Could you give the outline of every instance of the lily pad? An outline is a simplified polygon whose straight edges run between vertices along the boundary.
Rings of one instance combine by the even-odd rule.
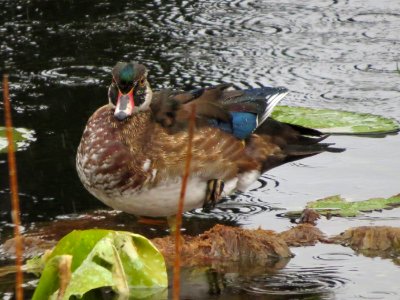
[[[376,211],[380,211],[384,209],[389,209],[400,206],[400,194],[387,198],[372,198],[367,200],[359,201],[347,201],[338,195],[328,197],[307,203],[306,208],[314,209],[320,214],[328,217],[332,216],[345,217],[353,217],[358,216],[366,212]],[[294,220],[301,217],[303,211],[289,211],[278,215],[289,218]]]
[[[279,121],[312,128],[317,129],[325,133],[346,134],[380,134],[396,132],[400,130],[400,126],[398,122],[392,119],[376,115],[364,113],[358,113],[345,111],[325,109],[317,109],[302,107],[279,106],[274,109],[272,116],[273,118]]]
[[[15,143],[16,149],[17,150],[23,150],[27,148],[31,142],[35,141],[36,139],[34,130],[32,130],[24,128],[14,128],[13,131],[13,138]],[[0,127],[0,153],[6,153],[7,151],[8,143],[6,135],[6,131],[5,127]]]
[[[400,194],[389,198],[374,198],[366,200],[360,201],[347,201],[337,195],[307,203],[307,208],[316,209],[320,214],[325,215],[332,215],[344,217],[354,217],[359,215],[363,212],[377,211],[379,210],[392,208],[395,206],[400,206]]]
[[[89,291],[102,287],[110,287],[120,295],[136,298],[145,298],[163,291],[168,285],[167,276],[164,258],[151,242],[141,235],[121,231],[103,230],[94,229],[81,231],[77,230],[72,232],[59,241],[52,253],[47,257],[44,269],[38,285],[32,299],[68,299],[72,296],[82,299],[89,299],[90,295]],[[72,256],[71,269],[71,279],[63,291],[62,298],[58,298],[60,288],[59,269],[58,265],[62,257],[68,255]]]

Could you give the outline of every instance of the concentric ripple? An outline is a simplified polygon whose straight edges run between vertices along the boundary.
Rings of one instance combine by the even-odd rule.
[[[398,299],[398,294],[393,292],[379,291],[374,291],[369,293],[368,294],[368,295],[365,294],[357,295],[354,297],[361,299],[382,300],[380,299]]]
[[[111,71],[111,67],[82,66],[70,66],[66,67],[60,67],[48,70],[44,70],[40,73],[39,77],[47,81],[58,84],[62,85],[71,86],[75,86],[98,85],[102,83],[102,78],[107,79]]]
[[[271,189],[275,189],[280,185],[279,181],[272,176],[271,176],[267,174],[263,174],[257,181],[257,182],[253,184],[251,189],[250,192],[254,192],[256,191],[263,190],[263,191]]]
[[[394,74],[398,73],[398,69],[399,67],[398,63],[391,62],[393,63],[387,62],[389,63],[364,64],[358,64],[353,67],[356,69],[365,72],[380,73],[378,74],[385,73],[389,73],[387,74],[394,73]]]
[[[279,185],[279,181],[265,174],[254,183],[249,191],[242,193],[238,193],[224,199],[219,203],[209,212],[204,212],[202,208],[196,209],[185,214],[187,217],[214,218],[223,221],[230,221],[235,222],[242,221],[251,216],[275,209],[269,203],[262,199],[254,196],[254,192],[261,191],[266,191],[270,189],[276,189]]]
[[[275,274],[268,274],[251,279],[252,280],[245,279],[238,282],[234,282],[234,285],[238,285],[242,287],[239,289],[247,293],[255,295],[296,295],[319,294],[328,293],[340,288],[345,285],[348,281],[347,279],[341,278],[337,275],[337,270],[334,268],[287,268]]]
[[[268,211],[272,209],[268,204],[262,204],[261,201],[256,201],[252,198],[246,198],[238,196],[235,200],[227,200],[217,204],[216,207],[211,210],[206,212],[201,208],[185,213],[185,216],[189,217],[204,218],[216,219],[222,222],[236,222],[240,223],[249,217]]]
[[[317,260],[330,261],[344,261],[351,260],[354,255],[350,253],[336,252],[336,253],[334,252],[330,253],[325,253],[318,255],[312,257]]]

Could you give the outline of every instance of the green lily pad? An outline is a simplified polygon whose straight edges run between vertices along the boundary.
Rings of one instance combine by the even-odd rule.
[[[66,288],[62,299],[68,299],[73,296],[82,299],[87,299],[91,298],[89,291],[102,287],[110,287],[120,295],[138,299],[147,297],[164,291],[168,284],[167,276],[164,258],[151,242],[141,235],[121,231],[103,230],[94,229],[81,231],[76,230],[61,239],[51,254],[47,257],[44,269],[38,285],[33,296],[33,300],[40,299],[58,299],[59,287],[58,264],[63,255],[72,255],[71,272],[71,279]]]
[[[336,195],[322,199],[307,203],[307,208],[316,209],[320,214],[325,215],[332,215],[344,217],[354,217],[359,215],[363,212],[377,211],[384,209],[392,208],[395,206],[400,206],[400,194],[389,198],[374,198],[366,200],[360,201],[346,201],[340,196]]]
[[[32,130],[24,128],[13,128],[13,137],[15,144],[16,150],[23,150],[27,148],[31,142],[35,141],[36,140],[35,136],[35,132]],[[8,148],[8,143],[6,135],[6,128],[4,127],[0,127],[0,153],[6,153]]]
[[[400,194],[387,198],[372,198],[367,200],[359,201],[347,201],[338,195],[328,197],[307,203],[306,208],[310,208],[316,210],[320,214],[326,216],[351,217],[358,216],[366,212],[376,211],[380,211],[384,209],[389,209],[400,206]],[[288,218],[293,219],[299,218],[302,214],[302,211],[289,211],[280,215]]]
[[[399,131],[400,129],[399,123],[392,119],[376,115],[364,113],[358,113],[345,111],[325,109],[317,109],[302,107],[279,106],[274,109],[272,116],[273,118],[279,121],[312,128],[317,129],[325,133],[346,134],[375,134],[390,133]]]

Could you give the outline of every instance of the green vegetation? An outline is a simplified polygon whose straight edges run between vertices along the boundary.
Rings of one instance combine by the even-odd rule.
[[[358,216],[365,212],[380,211],[384,209],[388,209],[400,206],[400,194],[387,198],[372,198],[367,200],[359,201],[347,201],[338,195],[328,197],[307,203],[306,208],[315,209],[319,214],[327,216],[352,217]],[[290,211],[286,213],[283,215],[290,218],[298,218],[303,213],[300,211]]]
[[[15,144],[15,148],[16,150],[25,148],[26,147],[31,143],[29,142],[36,140],[36,138],[34,138],[34,131],[32,130],[27,129],[23,128],[14,128],[13,131],[13,137]],[[0,153],[7,153],[7,152],[8,146],[7,148],[8,143],[6,135],[6,131],[5,127],[0,127]]]
[[[45,265],[39,283],[33,296],[33,300],[44,299],[68,299],[73,296],[83,299],[91,299],[89,291],[103,287],[110,287],[121,296],[127,296],[141,299],[162,292],[168,285],[165,263],[163,257],[150,241],[143,236],[127,232],[107,230],[92,229],[81,231],[73,231],[60,240],[50,255],[44,255]],[[72,259],[69,270],[71,275],[64,287],[62,287],[62,268],[59,263],[68,259]]]
[[[371,134],[397,132],[400,128],[399,124],[394,120],[376,115],[363,113],[357,113],[344,111],[325,109],[317,109],[301,107],[277,106],[272,114],[273,118],[279,121],[303,126],[318,129],[325,133],[352,134]]]
[[[321,214],[325,215],[329,214],[337,216],[348,217],[352,217],[360,215],[363,212],[375,211],[385,209],[392,208],[395,206],[400,206],[400,194],[389,198],[374,198],[366,200],[360,201],[346,201],[340,196],[337,195],[307,203],[307,208],[315,209]]]

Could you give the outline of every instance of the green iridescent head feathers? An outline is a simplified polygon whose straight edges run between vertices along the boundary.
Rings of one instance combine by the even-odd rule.
[[[143,65],[133,62],[125,63],[127,62],[118,62],[114,67],[112,71],[112,74],[114,79],[117,83],[118,84],[123,83],[127,84],[128,83],[133,83],[139,80],[144,76],[146,76],[147,72],[147,69]]]

